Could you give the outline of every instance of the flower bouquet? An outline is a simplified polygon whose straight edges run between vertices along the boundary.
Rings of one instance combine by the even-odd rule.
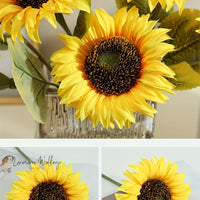
[[[129,0],[115,0],[117,10],[113,16],[109,15],[104,9],[98,8],[93,12],[92,0],[40,0],[36,1],[14,0],[3,0],[0,4],[0,18],[1,26],[0,30],[1,40],[0,49],[8,50],[13,64],[12,70],[13,80],[0,73],[0,89],[16,87],[21,97],[36,121],[43,124],[39,124],[39,132],[46,132],[39,137],[113,137],[153,137],[153,118],[156,112],[155,103],[164,103],[168,98],[165,92],[173,94],[175,90],[185,90],[200,86],[199,64],[200,58],[200,30],[200,10],[194,9],[184,9],[184,0],[177,1]],[[59,24],[66,33],[58,35],[64,44],[62,48],[54,52],[49,61],[41,54],[40,49],[41,42],[39,32],[40,22],[44,17],[54,28]],[[72,35],[64,15],[73,13],[72,7],[80,10]],[[22,27],[26,27],[27,39],[22,34]],[[178,11],[174,11],[174,4],[178,4]]]

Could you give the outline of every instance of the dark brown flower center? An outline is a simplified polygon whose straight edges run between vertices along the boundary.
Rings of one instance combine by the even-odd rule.
[[[137,81],[140,76],[141,64],[141,57],[137,48],[127,39],[120,37],[113,37],[108,39],[103,39],[97,42],[91,49],[89,54],[86,58],[85,63],[85,72],[87,77],[90,81],[92,86],[97,92],[102,93],[107,96],[115,95],[119,95],[127,92],[135,85]]]
[[[163,181],[159,180],[149,179],[151,180],[146,181],[142,186],[141,190],[140,191],[140,195],[136,198],[139,200],[169,200],[173,199],[171,197],[170,191],[168,187]]]
[[[67,200],[67,195],[64,188],[62,186],[55,182],[43,182],[39,184],[34,188],[32,189],[32,193],[30,195],[29,200]]]
[[[21,6],[19,7],[25,8],[29,6],[33,8],[38,8],[38,9],[42,7],[42,4],[48,2],[48,0],[16,0],[16,5]]]

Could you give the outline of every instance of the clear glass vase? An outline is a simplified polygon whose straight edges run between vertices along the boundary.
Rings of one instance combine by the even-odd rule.
[[[100,123],[95,127],[93,127],[91,121],[87,118],[83,121],[75,119],[75,108],[66,108],[66,105],[59,104],[60,98],[55,94],[48,94],[47,97],[48,103],[48,107],[47,120],[45,124],[39,123],[36,122],[36,137],[39,138],[153,138],[154,125],[155,119],[142,114],[136,113],[135,116],[136,123],[132,123],[130,128],[119,129],[117,124],[114,129],[108,128],[110,129],[105,129]],[[155,108],[157,104],[154,102],[149,102],[150,105]]]

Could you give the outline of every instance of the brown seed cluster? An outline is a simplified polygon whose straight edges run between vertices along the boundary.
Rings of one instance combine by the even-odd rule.
[[[48,2],[48,0],[16,0],[16,5],[21,6],[19,7],[25,8],[29,6],[31,6],[33,8],[38,8],[38,9],[42,7],[42,4]]]
[[[124,38],[120,37],[114,37],[110,38],[101,40],[94,45],[90,51],[89,55],[86,57],[85,64],[85,72],[92,85],[97,92],[102,93],[107,96],[115,95],[119,95],[127,92],[133,87],[140,76],[141,64],[141,57],[137,48],[128,40]],[[100,57],[104,54],[108,54],[111,53],[115,53],[119,55],[119,59],[118,65],[113,68],[111,68],[104,63],[103,65],[100,61]]]
[[[63,187],[57,183],[55,182],[43,182],[39,184],[34,188],[33,187],[32,193],[30,195],[29,200],[67,200],[67,195]]]
[[[142,185],[142,187],[140,191],[140,195],[136,198],[139,200],[153,200],[160,199],[167,200],[171,200],[171,195],[168,187],[163,181],[154,179],[151,179],[147,181]]]

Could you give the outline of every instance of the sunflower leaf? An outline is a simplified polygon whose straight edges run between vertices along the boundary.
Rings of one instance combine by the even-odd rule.
[[[7,50],[8,48],[7,43],[4,39],[4,42],[1,38],[0,40],[0,50]]]
[[[168,66],[175,72],[176,76],[176,80],[174,79],[170,79],[171,82],[176,86],[175,89],[176,90],[185,90],[195,88],[199,86],[200,86],[200,74],[195,71],[187,62],[183,62],[173,65]]]
[[[7,88],[14,89],[15,87],[14,80],[13,79],[8,77],[2,73],[0,71],[0,90],[7,89]]]
[[[119,9],[123,7],[127,7],[126,6],[129,8],[133,7],[131,6],[136,6],[139,10],[140,14],[146,14],[150,12],[147,0],[142,1],[140,0],[132,0],[132,1],[128,3],[127,0],[115,0],[118,10]]]
[[[173,8],[171,9],[167,12],[165,10],[161,9],[161,5],[159,4],[158,3],[156,7],[152,12],[151,14],[149,8],[148,1],[146,0],[140,1],[142,0],[132,0],[132,1],[128,3],[127,0],[115,0],[116,2],[117,8],[119,9],[123,7],[125,7],[132,8],[130,7],[135,6],[139,9],[139,13],[142,14],[148,14],[150,13],[150,19],[153,20],[157,20],[161,21],[162,20],[166,17],[173,12]]]
[[[197,72],[200,73],[200,64],[199,66],[200,60],[200,34],[196,33],[195,30],[199,29],[200,25],[200,22],[196,21],[196,18],[200,16],[200,10],[192,9],[184,9],[181,16],[178,12],[176,12],[170,15],[164,20],[161,23],[160,27],[171,29],[170,33],[169,31],[169,36],[173,39],[171,40],[165,41],[167,42],[174,45],[175,47],[175,51],[168,53],[163,59],[164,62],[168,65],[173,65],[178,63],[185,62],[189,63],[192,68]]]
[[[4,39],[3,41],[0,37],[0,50],[8,50],[7,38],[11,37],[10,36],[9,34],[5,33],[4,35]]]
[[[78,16],[76,25],[74,31],[73,35],[78,37],[81,38],[82,38],[85,33],[89,27],[90,25],[90,15],[91,17],[90,13],[83,11],[79,11],[79,15]]]
[[[163,20],[174,11],[173,6],[167,13],[165,9],[162,9],[161,5],[159,4],[157,4],[157,6],[155,8],[152,12],[150,18],[150,20],[158,20],[160,22]]]
[[[17,40],[14,42],[10,39],[7,40],[8,44],[8,48],[12,61],[13,65],[12,70],[12,74],[18,91],[26,106],[36,121],[41,122],[45,122],[47,113],[47,105],[45,95],[48,84],[43,76],[42,70],[42,63],[33,55],[28,52],[23,44]]]

